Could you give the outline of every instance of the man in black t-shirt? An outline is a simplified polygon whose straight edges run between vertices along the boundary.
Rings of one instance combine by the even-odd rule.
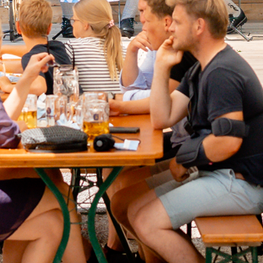
[[[263,145],[262,141],[263,127],[263,94],[262,87],[256,75],[249,65],[240,55],[224,42],[228,23],[228,14],[223,0],[165,0],[169,4],[175,6],[173,14],[173,22],[170,28],[173,36],[166,40],[157,53],[150,100],[150,109],[153,126],[157,129],[161,129],[172,126],[186,116],[188,117],[187,129],[192,137],[184,142],[170,165],[171,174],[175,180],[163,184],[147,192],[149,188],[149,181],[143,181],[119,192],[112,198],[113,213],[119,222],[123,224],[126,229],[135,234],[148,250],[152,250],[166,262],[184,263],[189,262],[205,262],[203,257],[185,235],[178,229],[183,225],[190,222],[199,216],[210,216],[248,214],[262,214],[263,192]],[[177,89],[169,95],[168,81],[172,65],[180,63],[182,56],[182,51],[189,51],[200,61],[190,69]],[[199,177],[178,187],[178,183],[187,178],[186,170],[193,166],[197,166],[199,170]],[[139,175],[143,170],[136,171]],[[130,197],[133,193],[135,200]],[[155,181],[151,180],[153,186]]]
[[[165,4],[165,0],[139,0],[138,8],[140,12],[140,19],[143,25],[143,31],[132,40],[128,46],[123,68],[120,76],[121,88],[128,91],[123,96],[116,93],[116,99],[109,102],[112,113],[117,114],[150,114],[149,97],[154,67],[155,56],[156,52],[161,45],[171,34],[168,29],[172,22],[172,16],[173,8]],[[136,168],[127,168],[118,176],[118,180],[114,182],[107,192],[110,197],[122,188],[134,183],[144,178],[155,174],[155,171],[148,171],[150,167],[146,167],[147,172],[142,174],[136,174]],[[186,52],[182,60],[179,64],[174,66],[170,74],[169,85],[170,92],[177,88],[187,70],[197,61],[189,52]],[[171,143],[171,136],[173,132],[164,132],[164,154],[163,158],[158,160],[158,167],[152,167],[156,170],[168,171],[169,165],[169,161],[159,162],[174,157],[177,150]],[[119,250],[118,256],[121,257],[122,246],[118,239],[113,234],[112,226],[109,224],[109,237],[105,251],[108,261],[116,262],[118,260],[114,256]],[[147,51],[147,54],[142,65],[138,66],[138,53],[140,49]],[[130,91],[137,94],[128,101],[125,97]],[[180,140],[187,135],[183,130],[177,128],[183,125],[177,126],[176,135],[178,135],[179,130],[185,133],[181,134]],[[103,175],[107,176],[105,169]],[[109,255],[114,249],[113,255]],[[123,255],[125,261],[126,256]],[[169,179],[171,179],[169,174]]]

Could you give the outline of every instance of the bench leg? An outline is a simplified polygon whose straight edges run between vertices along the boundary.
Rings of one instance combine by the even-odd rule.
[[[207,247],[206,250],[206,257],[205,262],[208,263],[212,263],[212,258],[213,253],[216,255],[222,256],[224,259],[225,260],[219,262],[237,262],[235,263],[242,262],[248,262],[245,256],[245,254],[252,252],[251,253],[252,259],[252,263],[258,263],[258,258],[257,247],[250,247],[243,251],[241,250],[240,252],[232,254],[232,255],[227,254],[219,250],[217,250],[212,247]],[[243,258],[244,256],[246,261],[245,261],[239,258],[243,256]],[[232,252],[233,252],[236,250],[231,248]]]
[[[212,248],[208,247],[206,249],[206,257],[205,262],[208,263],[212,263]]]
[[[252,256],[252,263],[258,263],[258,258],[257,247],[250,247]]]

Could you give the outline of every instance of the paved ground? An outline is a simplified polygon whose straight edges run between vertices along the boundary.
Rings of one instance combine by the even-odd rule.
[[[237,34],[232,34],[228,36],[226,42],[229,44],[247,60],[255,71],[258,77],[262,84],[263,84],[263,22],[252,22],[250,21],[244,25],[242,30],[245,35],[254,38],[248,42],[244,38]],[[99,212],[96,219],[96,225],[98,236],[99,241],[103,246],[107,241],[107,217],[105,213],[105,209],[103,204],[101,204]],[[193,241],[196,245],[199,250],[204,254],[204,248],[199,236],[199,234],[195,227],[193,227]],[[3,44],[9,44],[16,45],[24,43],[21,39],[11,44],[7,35],[3,40]],[[50,40],[60,29],[60,24],[54,24],[50,36]],[[84,192],[80,197],[81,201],[86,198],[92,193],[88,192]],[[135,29],[136,35],[141,29],[141,24],[139,23],[135,25]],[[133,250],[136,250],[137,248],[136,242],[132,241],[131,244]],[[123,38],[123,42],[126,47],[130,40],[127,38]],[[86,226],[84,223],[83,228],[83,235],[87,237],[86,230]],[[64,42],[68,39],[62,38],[61,36],[56,39]],[[2,25],[3,29],[4,30],[8,29],[8,25]],[[262,255],[259,259],[259,263],[263,263],[263,258]],[[66,179],[68,179],[69,175],[68,173],[64,173]],[[86,221],[87,219],[86,215],[83,215],[83,221]],[[91,190],[96,192],[96,189]],[[2,262],[0,256],[0,263]]]

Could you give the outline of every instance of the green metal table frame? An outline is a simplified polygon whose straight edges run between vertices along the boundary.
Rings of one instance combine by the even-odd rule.
[[[124,167],[114,167],[112,171],[104,182],[102,178],[102,168],[97,168],[97,178],[99,189],[95,196],[90,208],[88,216],[88,229],[91,243],[99,263],[107,263],[105,256],[96,236],[95,227],[95,221],[96,209],[100,198],[103,198],[108,212],[111,218],[120,239],[127,256],[127,262],[131,263],[136,262],[132,254],[125,235],[121,227],[117,222],[113,216],[110,209],[110,201],[106,193],[106,191]],[[68,208],[65,199],[52,181],[45,172],[43,168],[34,168],[38,174],[55,196],[60,204],[64,220],[64,227],[62,239],[54,260],[53,263],[60,263],[68,241],[70,229],[70,220]],[[80,175],[80,168],[73,168],[72,176],[75,177]],[[75,180],[76,178],[72,179]]]
[[[70,218],[68,208],[63,196],[52,181],[48,176],[44,170],[43,168],[35,168],[36,171],[41,178],[45,183],[47,186],[53,193],[57,199],[60,205],[62,212],[64,220],[64,229],[61,242],[55,257],[53,263],[61,263],[61,260],[63,255],[68,241],[70,229]]]
[[[131,263],[136,262],[132,254],[125,235],[121,227],[112,215],[110,207],[110,201],[106,193],[106,191],[112,183],[116,178],[123,168],[124,167],[114,167],[112,171],[105,181],[103,183],[102,174],[102,168],[97,168],[97,182],[99,187],[99,191],[96,194],[90,208],[88,216],[88,230],[90,238],[91,243],[99,263],[107,263],[105,256],[96,236],[95,227],[95,218],[97,205],[100,198],[103,198],[105,204],[108,212],[110,216],[115,228],[123,247],[127,257],[127,262]]]
[[[251,253],[252,263],[258,263],[258,260],[257,247],[248,247],[248,248],[244,250],[231,255],[216,249],[212,247],[207,247],[206,250],[206,263],[211,263],[215,261],[212,261],[213,257],[213,252],[216,256],[221,256],[223,259],[221,261],[217,261],[217,263],[225,263],[230,262],[239,263],[243,263],[248,262],[241,259],[240,257],[247,255],[245,254]]]

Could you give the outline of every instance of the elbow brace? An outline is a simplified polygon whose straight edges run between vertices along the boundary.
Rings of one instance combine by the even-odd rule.
[[[213,121],[211,126],[212,128],[212,133],[216,136],[232,136],[242,138],[248,136],[249,130],[249,126],[245,124],[245,122],[244,121],[236,120],[225,118],[219,118]]]
[[[176,155],[176,162],[183,165],[185,168],[189,168],[193,166],[200,166],[204,165],[211,164],[211,161],[206,157],[202,142],[203,142],[204,138],[207,137],[207,133],[206,135],[201,135],[197,137],[189,139],[190,140],[185,141],[179,149]]]
[[[207,157],[204,150],[202,143],[204,139],[209,134],[202,134],[197,137],[193,137],[189,140],[185,141],[178,151],[176,155],[176,159],[177,163],[181,164],[185,167],[188,168],[192,166],[198,166],[207,165],[212,163]],[[225,118],[219,118],[212,122],[212,133],[216,136],[232,136],[242,138],[248,136],[249,130],[249,126],[243,121],[236,120]]]

